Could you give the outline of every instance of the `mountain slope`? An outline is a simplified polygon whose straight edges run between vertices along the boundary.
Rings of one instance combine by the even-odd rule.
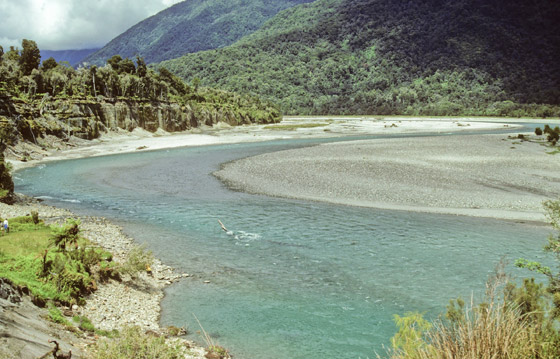
[[[295,7],[278,14],[259,30],[226,48],[192,54],[160,64],[188,81],[199,78],[203,83],[238,91],[258,94],[279,103],[287,113],[309,114],[338,113],[418,114],[447,115],[457,114],[490,115],[560,115],[560,64],[557,60],[560,48],[560,3],[543,0],[537,0],[529,3],[519,0],[465,0],[457,1],[427,0],[415,2],[403,0],[319,0],[313,3]],[[530,103],[549,104],[555,106],[529,106]]]
[[[43,61],[51,57],[53,57],[57,62],[66,61],[72,66],[78,65],[85,57],[99,50],[100,49],[84,49],[82,50],[41,50],[42,61]]]
[[[309,2],[313,0],[188,0],[177,4],[137,24],[113,40],[103,48],[83,61],[91,63],[101,65],[110,57],[117,54],[131,58],[137,55],[143,56],[148,63],[175,58],[189,53],[226,46],[258,29],[267,19],[273,16],[279,11],[301,3]]]

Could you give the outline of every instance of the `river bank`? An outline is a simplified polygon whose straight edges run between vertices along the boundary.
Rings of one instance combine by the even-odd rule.
[[[223,128],[209,129],[205,132],[168,135],[161,133],[152,134],[136,131],[131,134],[114,133],[104,138],[93,145],[87,144],[60,151],[52,151],[41,161],[103,155],[115,153],[130,152],[185,146],[198,146],[219,143],[245,142],[269,139],[336,136],[356,134],[389,133],[395,134],[416,132],[439,132],[471,130],[475,128],[483,129],[502,128],[507,124],[482,124],[456,120],[442,121],[412,121],[408,119],[397,120],[363,119],[326,119],[319,118],[302,121],[293,120],[280,124],[287,127],[245,126],[238,128]],[[143,323],[149,327],[153,324],[157,325],[158,315],[152,315],[155,311],[159,312],[158,284],[156,284],[154,294],[143,297],[134,293],[135,300],[129,304],[134,308],[125,315],[120,315],[118,305],[123,305],[122,299],[133,286],[127,285],[111,288],[107,288],[107,292],[98,291],[96,299],[91,299],[92,306],[84,308],[84,314],[90,317],[96,326],[106,321],[115,325],[135,321]],[[128,243],[132,241],[107,222],[103,219],[82,219],[82,228],[85,234],[94,231],[93,237],[98,237],[100,243],[105,243],[109,250],[119,250],[119,248],[110,248],[116,242]],[[17,161],[17,158],[11,158],[15,168],[41,163],[40,159],[23,162]],[[115,297],[115,311],[100,309],[111,297]],[[173,277],[161,278],[156,275],[162,286]],[[422,147],[412,147],[408,150],[422,152]],[[150,312],[144,317],[135,315],[142,311]],[[155,298],[155,304],[145,302],[147,297],[151,299]],[[88,226],[89,220],[96,229],[91,230]],[[310,123],[318,126],[310,127],[303,126]],[[329,167],[323,170],[332,170],[339,167]],[[21,210],[29,212],[29,208]]]
[[[212,127],[203,126],[189,131],[174,133],[169,133],[160,129],[153,133],[138,128],[132,131],[117,130],[104,133],[100,138],[90,141],[73,138],[68,142],[50,136],[44,141],[49,144],[48,149],[25,141],[7,149],[5,156],[15,170],[40,164],[44,162],[134,152],[164,149],[180,147],[277,140],[281,139],[320,138],[369,135],[392,135],[422,133],[441,133],[508,129],[521,127],[518,123],[526,122],[531,120],[484,118],[433,118],[411,117],[286,117],[281,123],[273,125],[253,125],[231,126],[222,122]]]
[[[121,329],[126,326],[138,326],[144,331],[149,331],[163,335],[167,334],[166,329],[159,326],[160,302],[163,297],[163,288],[183,278],[187,278],[189,274],[178,274],[170,267],[161,263],[158,259],[154,259],[151,269],[152,275],[142,272],[136,278],[126,277],[121,281],[110,280],[106,283],[100,283],[97,290],[86,298],[86,304],[82,306],[74,306],[66,310],[70,322],[72,316],[78,315],[87,317],[97,329],[109,331]],[[23,309],[26,318],[35,318],[22,325],[7,320],[0,330],[3,334],[3,345],[8,352],[0,352],[3,356],[11,353],[14,358],[37,357],[52,349],[47,340],[56,338],[64,352],[72,349],[73,357],[81,357],[98,337],[81,334],[72,334],[61,326],[43,319],[48,310],[36,307],[28,300],[24,300],[18,305],[5,303],[3,316],[13,316]],[[10,218],[28,215],[33,211],[38,212],[40,218],[50,225],[62,225],[67,218],[77,218],[81,220],[80,231],[81,235],[89,240],[93,245],[101,247],[111,252],[116,263],[123,263],[135,245],[134,240],[126,235],[119,226],[113,224],[105,218],[79,216],[67,210],[42,204],[30,198],[26,198],[13,205],[0,204],[0,212],[3,218]],[[205,350],[192,342],[184,341],[186,358],[193,359],[204,358]]]

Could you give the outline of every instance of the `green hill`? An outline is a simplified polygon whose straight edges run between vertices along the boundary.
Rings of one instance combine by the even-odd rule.
[[[483,0],[444,1],[440,0],[409,1],[403,0],[320,0],[283,11],[265,24],[261,29],[226,48],[190,54],[160,64],[189,82],[198,77],[202,83],[240,92],[257,94],[279,103],[287,114],[391,114],[549,116],[560,116],[560,61],[560,3],[555,1]]]
[[[104,64],[106,60],[115,55],[132,58],[139,54],[149,63],[175,58],[192,52],[223,47],[233,43],[242,37],[255,31],[268,19],[280,11],[298,4],[313,1],[311,0],[187,0],[166,9],[134,26],[113,40],[100,50],[84,59],[84,62],[100,65]]]

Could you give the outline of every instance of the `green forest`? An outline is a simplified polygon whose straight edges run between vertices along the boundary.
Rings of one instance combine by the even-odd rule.
[[[191,0],[180,2],[149,18],[142,21],[114,39],[100,50],[84,59],[83,62],[99,65],[104,64],[106,60],[116,54],[126,57],[142,56],[147,63],[157,62],[204,50],[219,48],[229,45],[246,35],[255,31],[267,20],[280,11],[295,5],[313,1],[311,0]]]
[[[373,114],[522,116],[541,117],[560,116],[560,63],[557,59],[560,49],[560,3],[542,0],[532,2],[495,0],[486,1],[476,0],[444,1],[430,0],[415,2],[400,0],[320,0],[285,10],[266,23],[262,28],[229,47],[190,54],[160,64],[188,82],[197,77],[204,84],[242,93],[258,95],[277,103],[286,114]]]
[[[193,79],[190,86],[161,66],[157,72],[147,66],[143,58],[137,57],[135,61],[116,55],[110,58],[105,66],[75,69],[64,63],[57,63],[52,57],[42,62],[40,52],[35,41],[23,39],[21,50],[11,47],[6,53],[0,46],[0,95],[13,101],[38,104],[46,98],[53,99],[89,99],[93,101],[99,101],[105,98],[141,101],[156,101],[173,102],[203,111],[207,109],[212,110],[218,109],[229,117],[234,117],[251,122],[274,122],[280,120],[281,116],[277,108],[271,104],[255,97],[199,86],[199,80]]]

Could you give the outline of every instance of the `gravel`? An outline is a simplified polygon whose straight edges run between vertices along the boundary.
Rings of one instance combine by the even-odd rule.
[[[261,194],[369,207],[455,214],[508,219],[544,221],[543,201],[560,197],[560,155],[548,154],[552,149],[534,141],[523,141],[502,135],[456,135],[446,136],[382,139],[323,144],[313,147],[270,153],[248,158],[226,164],[214,174],[234,189]]]

